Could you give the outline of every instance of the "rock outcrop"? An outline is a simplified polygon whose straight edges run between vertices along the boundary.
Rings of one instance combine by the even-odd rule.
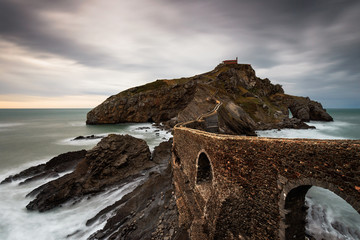
[[[292,96],[284,94],[275,94],[270,96],[270,100],[276,105],[281,106],[287,106],[292,113],[293,117],[301,120],[307,122],[311,120],[316,121],[333,121],[333,119],[326,111],[319,102],[314,101],[307,97],[302,97]]]
[[[220,133],[243,135],[255,135],[255,130],[273,128],[310,128],[305,122],[310,120],[325,121],[332,121],[332,118],[320,104],[307,98],[293,96],[285,94],[281,85],[271,83],[269,79],[261,79],[257,77],[253,68],[247,64],[234,64],[228,65],[220,64],[212,71],[192,77],[169,80],[160,80],[124,91],[116,95],[110,97],[104,102],[89,112],[87,116],[87,124],[98,124],[132,122],[162,122],[171,127],[178,123],[194,120],[213,109],[219,101],[224,104],[218,112],[219,128]],[[293,115],[297,120],[289,120],[289,108]]]
[[[317,121],[333,121],[333,119],[330,115],[323,111],[323,108],[321,104],[317,102],[313,101],[308,98],[294,98],[290,101],[289,108],[292,113],[294,118],[297,118],[307,122],[308,121],[312,120]]]
[[[249,136],[254,136],[256,135],[254,131],[255,127],[256,129],[256,124],[250,116],[240,107],[232,102],[229,102],[225,105],[223,105],[219,108],[218,113],[220,119],[219,120],[219,126],[222,131],[228,133],[234,133],[232,134],[242,133]]]
[[[94,148],[88,151],[84,159],[80,161],[73,172],[45,184],[33,191],[30,195],[36,195],[36,198],[27,205],[27,209],[32,210],[45,211],[56,207],[70,200],[76,200],[87,195],[95,194],[105,190],[126,180],[130,180],[134,177],[139,175],[142,171],[155,165],[151,158],[151,153],[145,141],[128,135],[116,135],[112,134],[107,137],[102,139]]]
[[[157,122],[157,123],[169,120],[177,115],[180,110],[184,109],[191,100],[194,94],[194,86],[197,82],[188,82],[183,84],[179,84],[174,82],[168,83],[160,80],[143,86],[133,88],[110,97],[101,104],[88,113],[86,124],[103,124],[129,122]]]
[[[84,136],[81,135],[81,136],[76,137],[71,140],[71,141],[84,140],[91,140],[103,138],[103,136],[98,136],[94,135]]]
[[[77,165],[73,172],[45,184],[34,190],[32,194],[38,196],[26,206],[30,210],[46,211],[57,207],[70,200],[77,201],[84,197],[99,193],[107,189],[131,182],[135,178],[141,175],[143,179],[135,189],[111,205],[107,206],[96,215],[87,220],[86,226],[91,226],[100,219],[107,219],[104,227],[93,234],[87,239],[189,239],[187,231],[179,225],[175,194],[175,190],[172,184],[171,153],[173,139],[156,146],[151,156],[148,146],[145,141],[126,135],[109,135],[90,151],[83,150],[75,152],[69,152],[55,157],[46,163],[25,170],[20,173],[5,179],[2,183],[20,180],[30,181],[35,178],[45,177],[52,173],[58,173],[71,170]],[[68,239],[84,234],[80,229],[67,235]]]
[[[171,167],[170,165],[172,141],[164,142],[155,148],[153,155],[153,161],[157,163],[160,168],[151,172],[148,179],[141,185],[118,201],[102,210],[95,216],[87,221],[87,226],[90,226],[99,219],[103,218],[110,214],[112,217],[108,219],[104,227],[92,235],[89,239],[169,239],[175,239],[182,237],[181,239],[187,239],[187,232],[182,230],[179,226],[178,221],[178,214],[172,181]]]
[[[7,177],[6,179],[1,182],[1,184],[8,183],[13,181],[24,180],[20,184],[27,183],[36,180],[44,178],[57,177],[61,173],[73,170],[80,161],[84,158],[86,154],[86,150],[82,150],[80,151],[70,152],[62,154],[53,158],[46,163],[31,167],[15,175]]]

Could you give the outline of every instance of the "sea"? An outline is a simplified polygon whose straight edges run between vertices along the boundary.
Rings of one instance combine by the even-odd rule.
[[[122,134],[128,134],[145,140],[152,151],[160,142],[165,141],[172,137],[171,132],[164,130],[160,130],[150,123],[132,124],[90,125],[85,124],[87,112],[91,109],[0,109],[0,181],[11,175],[32,166],[44,163],[53,157],[65,152],[86,149],[90,149],[98,143],[101,139],[81,140],[73,140],[78,136],[106,136],[111,133]],[[126,194],[130,192],[144,180],[146,176],[141,176],[132,182],[116,188],[92,198],[83,200],[76,204],[68,203],[59,208],[43,213],[39,213],[35,211],[27,211],[25,206],[33,199],[25,196],[34,189],[53,179],[46,179],[20,185],[18,181],[0,185],[0,240],[20,240],[35,239],[39,240],[78,239],[85,239],[105,225],[106,220],[100,219],[91,226],[86,226],[86,221],[97,214],[100,210],[120,199]],[[307,194],[306,201],[308,208],[306,231],[317,239],[360,239],[360,215],[348,204],[342,199],[333,193],[323,188],[312,187]],[[301,130],[286,129],[280,130],[257,131],[259,137],[294,138],[341,139],[360,139],[360,109],[327,109],[334,118],[334,122],[309,122],[317,129]]]

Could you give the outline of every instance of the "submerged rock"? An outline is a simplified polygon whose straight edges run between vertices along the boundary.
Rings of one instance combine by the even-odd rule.
[[[73,172],[62,177],[45,184],[32,192],[31,195],[36,195],[36,198],[27,205],[27,209],[31,210],[46,211],[56,207],[70,200],[75,200],[91,194],[95,194],[105,190],[110,187],[120,183],[126,179],[139,175],[142,171],[155,165],[151,158],[151,153],[145,141],[128,135],[116,135],[112,134],[107,137],[102,139],[94,148],[88,151],[84,159],[78,164]]]
[[[314,128],[316,127],[307,125],[305,122],[299,119],[295,118],[286,118],[282,120],[284,121],[274,124],[259,124],[258,127],[259,130],[265,130],[276,129],[276,128],[280,130],[281,129],[289,128],[292,129],[316,129]]]
[[[71,141],[82,140],[86,140],[99,139],[105,137],[103,136],[90,135],[88,136],[79,136],[71,140]]]

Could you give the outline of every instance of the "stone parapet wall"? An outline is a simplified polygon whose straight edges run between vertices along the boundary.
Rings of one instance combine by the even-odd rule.
[[[181,223],[189,227],[192,239],[287,239],[289,235],[297,235],[296,239],[304,239],[304,226],[289,226],[297,223],[306,209],[299,209],[299,217],[294,215],[296,204],[301,204],[308,189],[312,186],[317,186],[329,189],[344,199],[360,213],[360,194],[359,190],[360,178],[360,141],[342,140],[271,139],[267,138],[234,136],[214,134],[184,127],[175,127],[174,131],[173,154],[173,164],[174,180]],[[198,158],[201,153],[206,155],[211,165],[212,177],[211,181],[203,184],[196,184],[198,169]],[[287,216],[292,210],[292,222]]]

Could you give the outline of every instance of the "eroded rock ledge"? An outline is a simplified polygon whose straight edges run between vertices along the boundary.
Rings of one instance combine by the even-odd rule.
[[[37,197],[27,205],[27,209],[32,210],[46,211],[56,207],[65,202],[72,199],[74,200],[81,197],[103,191],[110,187],[120,183],[124,180],[137,175],[143,170],[147,169],[156,165],[151,160],[151,153],[145,141],[128,135],[123,136],[112,134],[103,139],[92,149],[88,151],[84,159],[80,161],[73,172],[50,182],[34,190],[31,194]]]
[[[88,220],[87,225],[90,226],[99,219],[103,218],[107,215],[112,212],[112,216],[107,222],[104,228],[93,234],[89,239],[168,239],[187,239],[187,232],[178,225],[178,213],[176,205],[175,193],[172,183],[172,171],[169,163],[171,158],[171,142],[164,142],[154,149],[153,160],[159,164],[163,170],[151,172],[147,181],[125,196],[120,200],[102,210],[94,217]]]
[[[84,158],[86,154],[86,150],[82,150],[80,151],[70,152],[62,154],[53,158],[46,163],[31,167],[15,175],[7,177],[6,179],[1,182],[1,184],[8,183],[14,181],[23,180],[19,184],[24,184],[29,182],[43,178],[47,178],[56,177],[60,175],[58,174],[64,172],[73,170],[80,161]]]

